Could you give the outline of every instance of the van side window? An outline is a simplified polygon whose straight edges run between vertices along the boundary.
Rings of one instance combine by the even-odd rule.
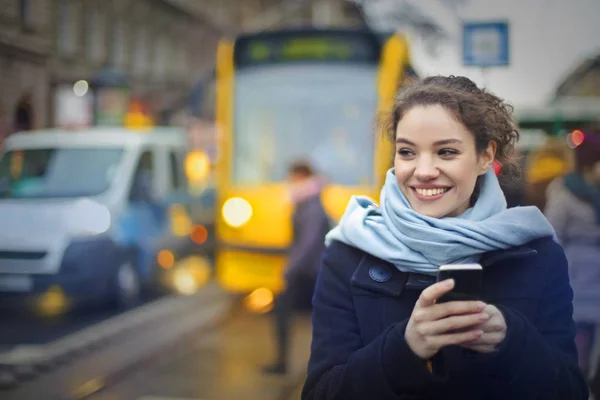
[[[136,169],[130,193],[130,200],[149,200],[148,197],[151,196],[153,189],[153,185],[152,185],[154,173],[154,168],[153,155],[151,151],[145,150],[140,157]]]
[[[178,156],[175,152],[171,151],[169,154],[169,165],[171,177],[171,182],[173,190],[178,190],[183,188],[183,183],[181,167]]]

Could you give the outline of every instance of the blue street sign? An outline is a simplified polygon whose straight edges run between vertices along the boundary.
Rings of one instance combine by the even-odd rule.
[[[478,22],[476,23],[464,23],[463,28],[463,64],[467,66],[487,67],[494,66],[509,66],[509,28],[507,22]]]

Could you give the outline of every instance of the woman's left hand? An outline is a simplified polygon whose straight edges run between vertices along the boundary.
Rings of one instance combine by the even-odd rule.
[[[460,346],[482,353],[490,353],[494,352],[499,344],[503,342],[506,336],[507,327],[506,322],[502,313],[497,307],[488,304],[482,312],[490,315],[490,319],[477,327],[483,331],[483,335],[477,339],[468,343],[463,344]]]

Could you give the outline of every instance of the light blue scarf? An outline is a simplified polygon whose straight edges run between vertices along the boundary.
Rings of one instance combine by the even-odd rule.
[[[520,207],[507,209],[506,200],[494,172],[490,169],[481,179],[479,195],[475,205],[457,217],[432,218],[420,214],[413,210],[398,185],[392,168],[387,172],[386,181],[381,192],[381,207],[367,197],[353,196],[350,201],[338,225],[328,233],[325,240],[327,246],[334,240],[345,243],[394,264],[400,271],[436,274],[439,265],[477,262],[482,253],[519,246],[538,238],[555,236],[553,228],[537,207]]]

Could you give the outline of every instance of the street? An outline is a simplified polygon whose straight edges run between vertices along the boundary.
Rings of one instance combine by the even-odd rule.
[[[260,367],[272,360],[274,348],[271,314],[258,315],[244,310],[234,298],[224,293],[212,282],[192,296],[166,296],[119,315],[109,315],[102,312],[78,313],[54,323],[35,320],[32,316],[22,319],[7,319],[8,330],[3,330],[4,352],[0,353],[0,365],[5,381],[7,376],[12,380],[0,390],[0,397],[7,400],[48,399],[78,400],[83,399],[104,400],[115,399],[230,399],[234,398],[278,400],[299,398],[298,390],[303,381],[309,355],[311,327],[309,314],[301,315],[295,324],[291,371],[285,377],[261,375]],[[18,332],[25,333],[24,340],[18,341]]]

